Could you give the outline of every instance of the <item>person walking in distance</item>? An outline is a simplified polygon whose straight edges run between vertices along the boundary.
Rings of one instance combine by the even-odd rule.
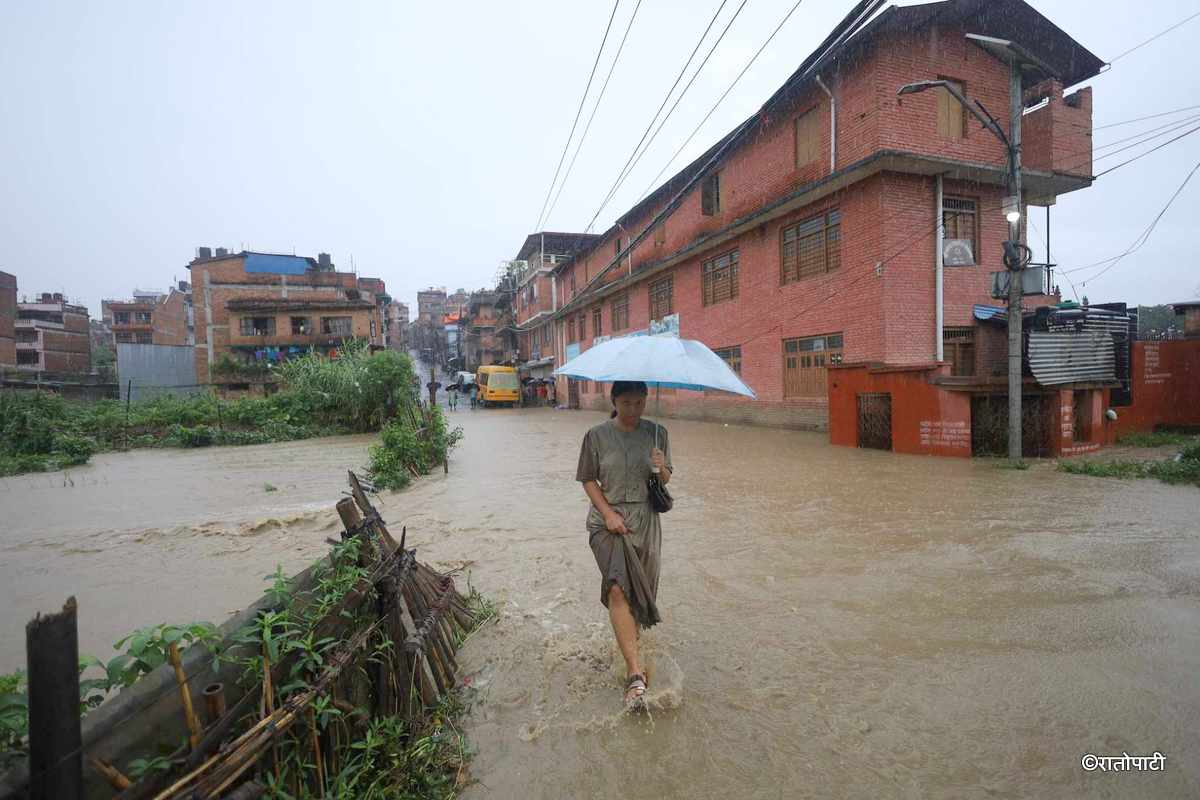
[[[447,393],[449,410],[456,410],[457,406],[459,387],[458,383],[453,383],[447,386]]]
[[[610,419],[590,429],[583,438],[576,475],[591,503],[586,521],[589,543],[601,574],[600,601],[607,609],[616,640],[626,666],[624,701],[627,708],[642,708],[649,683],[638,653],[639,628],[649,627],[658,622],[656,599],[660,567],[661,537],[660,514],[652,508],[647,484],[653,468],[661,484],[669,483],[673,470],[667,430],[643,418],[647,397],[647,384],[640,382],[616,381],[612,384],[611,401],[614,409]]]

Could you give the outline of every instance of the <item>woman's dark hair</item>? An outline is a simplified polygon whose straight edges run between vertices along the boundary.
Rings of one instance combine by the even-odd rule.
[[[648,396],[648,388],[645,382],[639,381],[615,381],[612,385],[610,399],[614,406],[618,397],[627,394],[639,394],[643,396]],[[615,418],[617,414],[615,407],[609,418]]]

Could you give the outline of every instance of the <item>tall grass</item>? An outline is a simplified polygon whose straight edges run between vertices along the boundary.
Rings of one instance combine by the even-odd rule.
[[[165,446],[194,447],[221,444],[251,444],[378,430],[397,412],[418,402],[413,369],[409,356],[393,351],[370,352],[365,343],[350,343],[333,360],[312,352],[281,365],[282,389],[269,397],[223,401],[208,393],[189,397],[164,396],[127,405],[113,400],[84,404],[43,392],[0,392],[0,475],[51,470],[86,462],[93,453],[129,447]]]

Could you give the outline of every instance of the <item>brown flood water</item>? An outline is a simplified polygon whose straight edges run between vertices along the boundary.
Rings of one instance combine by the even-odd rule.
[[[501,620],[472,637],[460,660],[477,695],[466,728],[477,751],[466,798],[1116,797],[1179,797],[1200,795],[1200,492],[1192,488],[1061,475],[1048,464],[1018,473],[980,462],[914,457],[829,447],[823,435],[669,420],[676,465],[676,509],[664,517],[664,565],[659,599],[665,622],[643,637],[653,671],[649,718],[619,714],[621,668],[598,596],[598,576],[583,530],[587,499],[572,480],[580,437],[598,413],[461,409],[455,416],[467,434],[447,476],[435,475],[382,503],[390,527],[405,526],[423,559],[444,567],[466,565],[473,583],[502,606]],[[112,641],[137,626],[164,621],[217,620],[257,598],[276,562],[294,572],[326,551],[347,469],[362,466],[371,437],[349,437],[256,447],[109,454],[68,473],[0,479],[0,608],[0,672],[23,665],[24,622],[36,611],[55,609],[73,592],[81,603],[81,650],[107,657]],[[1165,772],[1119,774],[1083,771],[1082,755],[1152,754],[1166,754]]]

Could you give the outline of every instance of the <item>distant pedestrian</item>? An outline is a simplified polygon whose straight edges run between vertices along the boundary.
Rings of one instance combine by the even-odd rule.
[[[436,380],[432,380],[425,385],[429,392],[429,398],[430,406],[433,407],[437,405],[437,390],[441,388],[442,384]]]
[[[547,392],[546,383],[539,381],[536,389],[539,406],[544,406],[547,401]]]
[[[448,405],[450,410],[457,410],[459,386],[453,383],[447,387]]]
[[[474,410],[477,406],[477,384],[472,383],[468,386],[470,406]]]

